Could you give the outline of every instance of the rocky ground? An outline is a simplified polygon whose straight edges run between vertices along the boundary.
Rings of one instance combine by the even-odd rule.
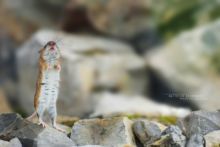
[[[46,147],[75,147],[79,146],[94,147],[213,147],[220,146],[220,114],[219,109],[220,57],[219,45],[220,39],[219,0],[206,1],[202,0],[135,0],[89,0],[28,0],[1,0],[0,6],[0,147],[29,147],[33,146]],[[24,118],[34,111],[33,100],[38,69],[38,51],[50,40],[56,41],[61,51],[62,57],[62,67],[60,92],[57,105],[58,115],[57,122],[66,132],[60,132],[50,127],[44,128],[37,125],[37,120],[28,123]],[[194,111],[203,109],[207,111]]]
[[[215,147],[220,145],[220,112],[218,111],[211,112],[201,111],[195,111],[184,118],[177,121],[177,123],[171,125],[167,125],[144,118],[138,118],[118,117],[96,118],[78,120],[74,122],[73,126],[66,126],[66,133],[60,132],[50,127],[43,128],[35,123],[29,122],[21,117],[19,114],[13,113],[4,113],[0,115],[0,146],[3,147],[43,147],[47,146],[48,147],[77,147],[83,146],[88,147],[92,146],[107,147],[206,147]]]

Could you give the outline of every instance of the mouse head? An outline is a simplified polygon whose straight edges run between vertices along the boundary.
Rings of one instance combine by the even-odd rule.
[[[58,60],[60,57],[60,51],[57,45],[54,41],[49,41],[40,52],[42,51],[42,56],[44,60],[49,62],[51,61]]]

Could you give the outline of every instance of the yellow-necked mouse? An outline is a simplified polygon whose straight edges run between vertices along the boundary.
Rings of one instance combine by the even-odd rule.
[[[56,123],[57,111],[56,103],[57,101],[59,89],[60,75],[61,67],[60,62],[60,58],[61,56],[60,51],[57,45],[54,41],[50,41],[38,52],[40,53],[39,64],[39,71],[38,78],[36,84],[36,89],[34,99],[34,103],[35,111],[31,116],[27,118],[27,120],[31,120],[35,115],[37,115],[39,120],[39,125],[41,125],[45,128],[47,124],[42,120],[45,110],[47,110],[48,111],[52,122],[52,126],[56,129],[62,131],[64,131],[62,129],[58,127]]]

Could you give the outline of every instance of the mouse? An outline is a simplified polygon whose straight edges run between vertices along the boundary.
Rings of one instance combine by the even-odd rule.
[[[58,127],[56,122],[57,114],[57,102],[59,91],[60,81],[61,63],[60,58],[61,60],[61,54],[56,42],[52,41],[50,41],[46,43],[46,44],[41,50],[40,48],[39,54],[40,54],[38,63],[39,69],[36,85],[36,88],[34,98],[34,106],[35,110],[32,115],[27,118],[26,119],[30,121],[37,115],[39,123],[38,124],[43,126],[44,127],[48,126],[43,120],[44,112],[48,110],[49,118],[50,118],[52,123],[52,127],[60,131],[64,132],[64,130]]]

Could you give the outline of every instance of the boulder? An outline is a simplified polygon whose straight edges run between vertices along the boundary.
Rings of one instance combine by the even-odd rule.
[[[207,110],[215,110],[219,108],[220,102],[219,100],[220,92],[218,88],[220,85],[219,70],[220,72],[219,59],[220,56],[219,47],[220,38],[219,33],[220,22],[219,20],[210,24],[182,33],[166,44],[146,55],[146,59],[149,64],[149,67],[153,69],[157,75],[161,77],[171,88],[171,91],[164,91],[164,93],[161,93],[161,97],[166,98],[173,102],[181,100],[184,102],[193,101],[199,108]]]
[[[98,102],[95,104],[95,109],[93,113],[89,116],[94,117],[100,116],[107,117],[117,115],[136,114],[154,116],[169,116],[184,117],[190,113],[189,109],[182,108],[178,108],[171,106],[163,104],[160,104],[151,100],[148,98],[143,97],[139,96],[130,96],[122,94],[121,94],[101,93],[103,94],[99,94],[92,96],[97,100],[93,100]]]
[[[46,146],[50,147],[55,146],[67,146],[65,147],[73,146],[75,145],[72,140],[69,139],[65,134],[58,131],[50,127],[44,128],[36,124],[34,124],[25,120],[23,120],[23,118],[17,114],[13,113],[9,113],[7,114],[1,114],[0,117],[0,139],[6,140],[8,141],[16,137],[19,139],[23,147],[24,146],[44,147]],[[17,140],[12,140],[11,143],[15,142]]]
[[[119,1],[111,0],[107,0],[104,2],[100,0],[94,0],[91,2],[83,0],[71,0],[69,4],[67,5],[72,5],[72,9],[75,9],[75,12],[79,7],[86,9],[86,14],[89,19],[89,20],[96,29],[103,33],[112,35],[113,36],[125,38],[129,38],[146,29],[149,27],[149,23],[147,20],[149,15],[150,14],[146,12],[149,10],[148,7],[147,3],[143,0],[137,0],[135,3],[131,0],[123,0]],[[133,12],[135,11],[136,13]]]
[[[0,140],[0,146],[3,147],[9,147],[10,143],[6,141],[2,140]]]
[[[159,139],[160,139],[161,134],[161,130],[160,129],[155,123],[147,121],[148,120],[138,120],[134,122],[133,127],[133,131],[137,139],[141,142],[144,147],[147,147],[154,142]]]
[[[131,94],[142,94],[146,92],[147,88],[147,80],[146,75],[147,75],[145,63],[142,59],[133,52],[131,47],[123,43],[113,40],[86,36],[70,35],[59,32],[46,30],[42,30],[37,33],[20,48],[17,54],[18,58],[19,79],[20,83],[19,82],[20,93],[19,100],[26,112],[30,113],[33,112],[33,107],[26,107],[33,105],[33,99],[35,88],[35,83],[37,79],[38,69],[38,60],[39,56],[38,51],[45,45],[48,40],[54,40],[61,39],[57,43],[61,51],[62,57],[62,64],[60,92],[58,100],[58,112],[63,115],[84,116],[91,112],[92,108],[90,96],[93,92],[102,91],[114,91]]]
[[[218,130],[216,131],[214,131],[209,133],[204,136],[206,145],[206,147],[216,147],[220,145],[220,131]]]
[[[0,103],[1,101],[0,106],[0,113],[2,113],[11,112],[12,110],[8,102],[8,101],[5,96],[2,90],[0,88]]]
[[[198,134],[205,135],[210,132],[220,129],[220,112],[218,111],[209,112],[207,111],[197,111],[193,112],[189,115],[183,119],[180,120],[178,124],[179,124],[180,128],[183,130],[187,137],[189,137],[195,134]]]
[[[175,147],[185,147],[186,142],[186,138],[182,133],[182,132],[178,126],[174,126],[172,125],[170,126],[162,132],[162,134],[160,140],[157,141],[152,144],[152,146],[157,147],[165,147],[169,146],[170,147],[170,146]]]
[[[208,147],[204,144],[206,144],[204,138],[201,134],[193,134],[189,139],[187,143],[186,147]]]
[[[120,117],[115,117],[117,118],[97,119],[93,119],[79,120],[79,121],[75,123],[72,129],[71,138],[78,146],[89,145],[94,145],[113,146],[125,146],[125,145],[129,146],[133,146],[135,145],[132,131],[132,123],[129,119]]]

